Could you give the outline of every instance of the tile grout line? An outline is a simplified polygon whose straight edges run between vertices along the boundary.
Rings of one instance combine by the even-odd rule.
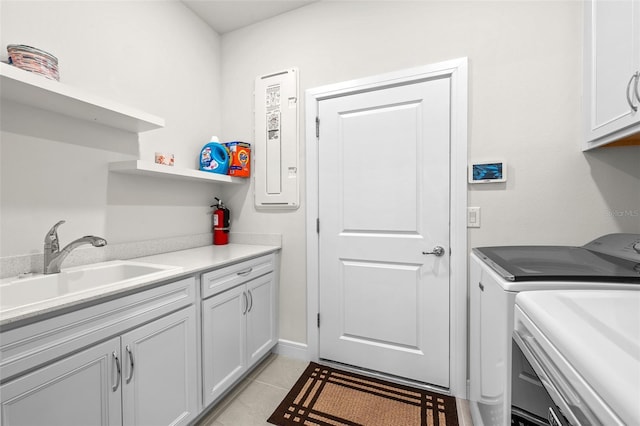
[[[252,380],[256,383],[257,383],[271,387],[277,389],[281,390],[288,391],[292,388],[291,387],[287,388],[281,387],[281,386],[270,383],[256,379]]]

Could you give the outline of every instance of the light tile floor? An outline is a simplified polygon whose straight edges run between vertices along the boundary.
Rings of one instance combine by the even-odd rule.
[[[271,355],[264,361],[243,381],[237,386],[200,421],[196,426],[272,426],[265,420],[270,416],[287,394],[307,366],[308,362],[276,355]],[[472,426],[467,400],[457,400],[459,426]]]
[[[288,393],[307,366],[309,362],[289,358],[277,355],[271,355],[266,359],[243,381],[237,386],[200,421],[196,426],[262,426],[271,425],[266,420],[273,412]]]

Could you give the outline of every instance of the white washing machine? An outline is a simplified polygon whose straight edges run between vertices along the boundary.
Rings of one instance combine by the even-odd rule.
[[[520,291],[586,289],[609,289],[640,290],[640,234],[610,234],[601,237],[581,247],[563,246],[509,246],[473,248],[470,265],[469,360],[469,395],[472,418],[475,426],[511,426],[513,413],[514,425],[548,424],[546,420],[549,401],[538,397],[542,385],[528,363],[519,356],[512,358],[512,340],[515,298]]]

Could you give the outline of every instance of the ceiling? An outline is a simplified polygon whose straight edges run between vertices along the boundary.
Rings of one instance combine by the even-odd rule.
[[[318,0],[181,0],[184,4],[200,17],[212,28],[220,34],[223,34],[290,11],[306,5]]]

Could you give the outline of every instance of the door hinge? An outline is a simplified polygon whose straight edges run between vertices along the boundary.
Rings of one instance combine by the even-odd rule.
[[[319,235],[320,226],[320,222],[318,217],[316,220],[316,230]]]
[[[316,117],[315,124],[316,122],[316,138],[319,138],[319,128],[320,122],[319,117]]]
[[[318,312],[317,317],[317,327],[320,328],[320,315]]]

